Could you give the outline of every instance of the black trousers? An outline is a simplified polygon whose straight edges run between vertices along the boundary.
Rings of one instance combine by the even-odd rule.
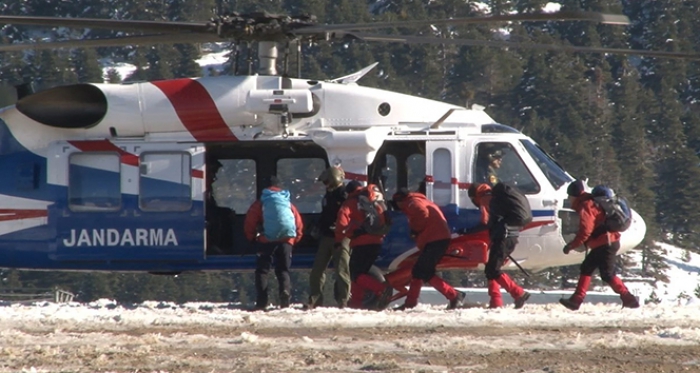
[[[494,280],[500,277],[502,273],[501,269],[505,261],[513,252],[518,242],[518,237],[507,237],[505,227],[501,229],[496,229],[492,228],[490,233],[491,243],[489,251],[489,257],[485,269],[485,275],[488,280]]]
[[[598,269],[602,280],[608,284],[615,276],[615,268],[616,254],[620,247],[619,242],[614,242],[609,245],[604,245],[590,251],[580,266],[581,275],[591,276],[596,269]]]
[[[422,280],[427,283],[436,273],[436,266],[442,258],[449,247],[450,239],[445,239],[443,240],[433,241],[426,244],[424,248],[420,253],[418,258],[412,269],[412,278]]]
[[[257,243],[257,257],[255,275],[256,299],[256,306],[260,308],[268,306],[268,275],[272,267],[274,258],[275,275],[278,281],[280,294],[285,291],[291,296],[291,284],[289,271],[290,271],[292,255],[292,245],[285,242],[275,242],[271,243]]]
[[[352,281],[355,281],[360,274],[367,274],[378,257],[382,247],[380,244],[372,244],[370,245],[365,245],[357,246],[352,248],[349,263],[350,274]]]

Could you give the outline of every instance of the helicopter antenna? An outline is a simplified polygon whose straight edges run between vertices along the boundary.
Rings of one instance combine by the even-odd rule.
[[[246,60],[247,64],[247,75],[252,75],[253,59],[251,49],[252,51],[251,44],[253,42],[247,42],[246,45],[246,50],[247,56]]]
[[[240,46],[240,40],[237,40],[235,43],[234,57],[233,64],[233,75],[238,75],[239,69]]]
[[[297,78],[301,78],[301,60],[302,46],[302,42],[299,38],[297,41],[297,56],[296,54],[297,60]]]

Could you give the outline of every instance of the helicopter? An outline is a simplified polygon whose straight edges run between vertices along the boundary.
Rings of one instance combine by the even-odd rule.
[[[533,211],[533,222],[524,228],[508,269],[521,268],[535,271],[579,263],[583,254],[564,255],[560,249],[578,230],[578,217],[567,203],[566,188],[574,179],[532,139],[512,127],[495,122],[480,106],[465,107],[357,84],[377,63],[350,75],[326,81],[290,77],[277,71],[280,48],[284,46],[284,62],[288,59],[290,42],[363,41],[468,45],[644,55],[674,58],[698,58],[690,53],[527,44],[509,42],[377,34],[364,31],[398,27],[557,20],[627,24],[626,16],[578,11],[399,22],[321,25],[312,17],[261,13],[220,15],[207,22],[137,21],[0,15],[0,24],[137,31],[143,34],[91,40],[74,40],[25,44],[0,44],[0,51],[8,51],[166,43],[201,43],[225,40],[257,44],[259,71],[246,75],[188,78],[124,84],[73,84],[17,96],[16,102],[0,110],[0,171],[9,178],[0,187],[0,267],[36,270],[134,271],[166,274],[194,271],[230,270],[243,271],[255,269],[255,247],[243,237],[245,211],[261,192],[263,176],[278,175],[308,227],[319,217],[324,186],[315,179],[328,166],[342,167],[347,179],[381,185],[388,197],[401,188],[421,190],[442,209],[453,231],[476,225],[480,214],[467,195],[467,188],[480,180],[490,158],[497,154],[502,160],[498,178],[513,184],[526,194]],[[406,219],[396,212],[376,266],[401,291],[417,251],[409,237]],[[487,239],[482,235],[456,235],[439,269],[482,269],[488,255]],[[620,253],[629,252],[643,240],[647,225],[635,211],[630,228],[622,234]],[[294,251],[293,267],[311,268],[318,241],[306,234]]]

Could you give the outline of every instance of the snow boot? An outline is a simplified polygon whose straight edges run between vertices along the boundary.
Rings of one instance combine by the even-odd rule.
[[[524,290],[523,294],[514,300],[515,309],[520,309],[524,306],[525,302],[529,299],[531,295],[529,292],[525,291]]]
[[[493,309],[495,308],[499,308],[503,307],[503,302],[501,293],[500,286],[496,280],[488,280],[488,294],[490,298],[489,308]]]
[[[375,303],[373,309],[379,311],[381,311],[387,308],[391,302],[393,293],[393,287],[386,281],[383,286],[384,286],[383,290],[378,295]]]
[[[610,282],[609,284],[614,291],[619,294],[622,302],[623,308],[630,308],[635,309],[640,307],[639,303],[638,298],[629,292],[629,291],[622,281],[616,275]]]
[[[580,306],[585,298],[586,294],[591,282],[591,275],[581,275],[578,282],[577,287],[575,291],[570,298],[562,298],[559,302],[567,308],[571,310],[579,310]]]
[[[610,287],[618,294],[619,294],[622,301],[623,308],[630,308],[635,309],[640,307],[639,303],[638,298],[631,294],[620,278],[616,276],[611,279],[609,283]]]
[[[423,281],[419,279],[412,279],[410,283],[408,292],[407,293],[405,302],[403,306],[405,309],[414,308],[418,304],[418,300],[422,285],[423,285]]]
[[[458,291],[455,290],[456,296],[452,299],[450,299],[450,301],[446,309],[448,310],[452,310],[463,307],[463,304],[466,297],[466,295],[464,292]]]
[[[569,298],[561,298],[559,301],[560,304],[573,311],[577,311],[580,307],[580,303],[576,303]]]
[[[454,300],[457,295],[457,291],[450,285],[441,278],[437,276],[434,276],[429,280],[429,284],[449,300]]]
[[[514,300],[516,300],[521,297],[522,297],[525,292],[522,288],[515,283],[507,274],[503,273],[499,276],[495,280],[498,284],[509,293]]]
[[[290,305],[290,299],[291,297],[289,293],[285,290],[279,293],[280,304],[280,308],[288,308]]]

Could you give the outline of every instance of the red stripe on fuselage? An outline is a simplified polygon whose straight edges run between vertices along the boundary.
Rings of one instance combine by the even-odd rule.
[[[69,141],[70,144],[82,151],[111,151],[116,152],[120,155],[121,163],[136,167],[138,167],[140,162],[137,155],[127,152],[118,147],[114,144],[107,140],[87,140],[83,141]],[[203,178],[203,170],[192,169],[191,174],[193,178]]]
[[[120,156],[122,163],[133,166],[138,167],[139,163],[138,156],[127,152],[123,150],[107,140],[88,140],[84,141],[69,141],[69,143],[78,149],[82,151],[112,151],[117,152]]]
[[[0,221],[18,220],[25,219],[44,217],[48,216],[47,210],[28,210],[6,209],[0,209]]]
[[[218,110],[212,98],[209,93],[198,81],[190,79],[177,79],[173,80],[156,81],[151,83],[162,91],[170,101],[183,124],[197,141],[233,141],[238,140],[231,130],[226,124]]]
[[[351,180],[355,180],[363,182],[367,182],[368,180],[368,176],[366,175],[355,173],[349,172],[345,172],[345,175],[346,179]]]

